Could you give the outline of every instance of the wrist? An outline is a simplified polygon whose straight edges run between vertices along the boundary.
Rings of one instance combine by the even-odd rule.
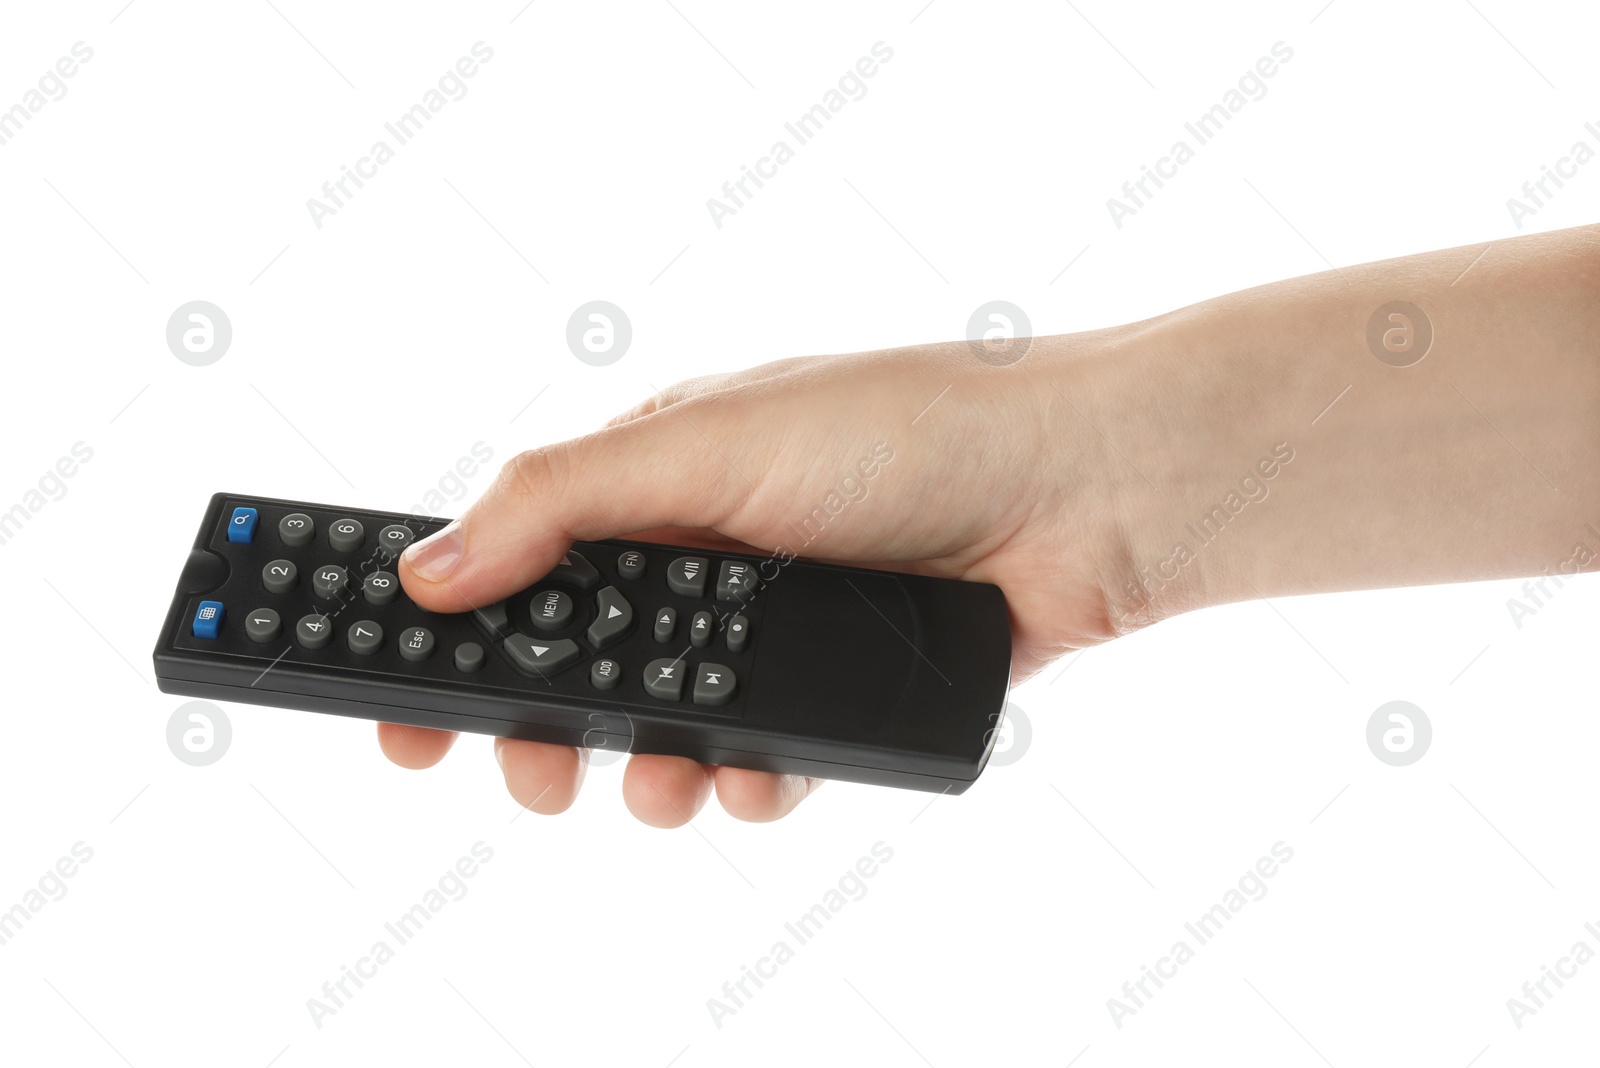
[[[1319,333],[1340,334],[1333,297],[1311,286],[1292,307],[1233,296],[1198,304],[1158,318],[1089,336],[1092,356],[1060,365],[1054,391],[1062,395],[1063,420],[1086,428],[1080,462],[1094,468],[1105,599],[1119,635],[1193,609],[1286,592],[1297,567],[1294,547],[1309,525],[1321,524],[1315,499],[1328,488],[1306,473],[1317,466],[1336,481],[1326,454],[1334,436],[1318,417],[1350,382],[1349,360],[1325,358]]]

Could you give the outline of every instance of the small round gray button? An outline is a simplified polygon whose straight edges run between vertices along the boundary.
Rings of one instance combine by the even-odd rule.
[[[529,606],[533,625],[544,631],[558,631],[570,623],[574,612],[573,599],[567,594],[557,590],[544,590],[535,594]]]
[[[475,642],[464,642],[457,646],[454,655],[454,663],[457,670],[466,673],[473,673],[479,671],[484,664],[485,656],[482,646]]]
[[[245,619],[245,633],[250,640],[259,643],[269,643],[277,640],[282,635],[282,623],[279,614],[272,609],[262,608],[249,612]]]
[[[399,639],[399,650],[402,657],[408,661],[417,662],[425,660],[431,656],[435,647],[435,639],[430,631],[422,627],[410,627],[401,632]]]
[[[628,550],[619,555],[617,565],[618,573],[621,578],[628,580],[635,580],[643,577],[646,571],[646,559],[640,551]]]
[[[302,547],[310,543],[315,533],[315,524],[311,517],[302,513],[293,513],[282,518],[278,525],[280,540],[289,547]]]
[[[592,664],[590,676],[591,685],[595,688],[601,690],[609,690],[615,688],[621,681],[622,672],[620,664],[615,660],[608,658],[601,658]]]
[[[350,626],[347,633],[347,639],[350,650],[361,655],[371,655],[381,648],[383,640],[383,631],[380,625],[370,620],[360,620]]]
[[[333,630],[332,622],[328,617],[314,613],[302,617],[296,625],[296,638],[301,646],[310,649],[320,649],[326,647],[331,641]]]
[[[316,597],[323,600],[334,600],[346,587],[349,578],[346,569],[336,565],[325,565],[317,568],[313,576],[313,592]]]
[[[335,550],[343,552],[353,552],[361,548],[364,540],[364,529],[361,523],[353,519],[347,518],[336,521],[330,529],[329,536],[330,544]]]
[[[292,561],[280,559],[272,561],[263,567],[261,578],[264,586],[270,593],[279,594],[290,592],[296,587],[298,579],[298,568]]]
[[[399,524],[392,524],[381,529],[378,536],[379,549],[391,560],[397,558],[414,538],[414,533],[410,528]]]
[[[363,595],[367,603],[377,606],[388,605],[394,601],[400,589],[399,579],[390,572],[377,571],[368,575],[363,582]]]

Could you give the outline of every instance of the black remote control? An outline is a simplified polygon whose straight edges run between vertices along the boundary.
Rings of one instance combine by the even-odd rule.
[[[700,762],[960,794],[978,777],[995,742],[1009,686],[1011,643],[1006,601],[996,585],[619,540],[575,544],[549,576],[505,600],[459,614],[426,612],[404,595],[395,568],[400,550],[446,525],[446,520],[217,493],[212,499],[181,574],[154,656],[158,685],[165,692],[571,745],[686,756]]]

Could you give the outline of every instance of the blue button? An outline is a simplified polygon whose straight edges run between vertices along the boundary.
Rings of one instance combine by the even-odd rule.
[[[193,621],[192,630],[195,637],[205,639],[217,639],[225,613],[225,607],[222,602],[206,600],[201,602]]]
[[[228,528],[228,541],[234,543],[252,543],[258,520],[258,514],[256,509],[247,507],[238,507],[233,512]]]

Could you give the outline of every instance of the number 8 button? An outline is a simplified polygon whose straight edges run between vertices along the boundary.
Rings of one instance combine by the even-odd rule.
[[[394,602],[399,590],[399,583],[396,576],[388,572],[378,571],[369,574],[363,583],[363,594],[366,601],[375,606],[382,606]]]

